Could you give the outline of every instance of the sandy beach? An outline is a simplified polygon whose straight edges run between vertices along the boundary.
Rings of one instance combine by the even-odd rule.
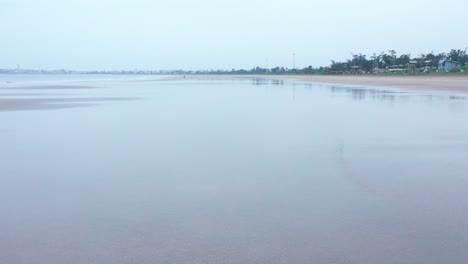
[[[332,84],[343,84],[356,85],[371,86],[386,87],[405,88],[428,89],[445,90],[468,91],[468,76],[298,76],[298,78],[288,76],[287,78],[296,79],[310,82]]]
[[[388,87],[410,89],[426,89],[435,90],[458,91],[463,91],[468,92],[468,76],[343,76],[321,75],[233,75],[205,75],[201,76],[195,75],[187,77],[191,79],[222,78],[230,77],[239,78],[249,78],[253,77],[260,78],[266,78],[282,80],[295,80],[323,84],[328,84],[351,85],[371,87]]]

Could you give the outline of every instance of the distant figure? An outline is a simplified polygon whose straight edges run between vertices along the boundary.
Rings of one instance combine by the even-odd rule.
[[[185,75],[183,77],[185,80]]]

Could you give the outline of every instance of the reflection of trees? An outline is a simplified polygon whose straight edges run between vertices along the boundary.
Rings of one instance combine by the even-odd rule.
[[[284,85],[284,80],[275,79],[259,78],[253,78],[252,80],[253,84],[258,86],[259,85],[273,85],[280,86]]]
[[[458,100],[465,100],[468,98],[463,96],[443,95],[427,95],[414,93],[393,91],[380,89],[364,88],[357,87],[335,86],[330,86],[330,91],[335,94],[344,94],[349,95],[353,100],[360,101],[368,100],[392,102],[397,101],[407,101],[412,99],[416,99],[426,101],[435,101]]]
[[[345,94],[350,95],[353,100],[360,101],[367,100],[382,101],[393,102],[398,99],[402,99],[408,96],[408,94],[403,92],[397,92],[385,90],[371,89],[355,87],[335,86],[331,86],[330,89],[331,92],[337,94]]]

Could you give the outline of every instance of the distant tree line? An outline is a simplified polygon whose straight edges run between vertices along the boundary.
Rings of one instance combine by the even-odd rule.
[[[188,72],[181,71],[177,73],[212,74],[335,74],[358,73],[371,73],[388,70],[401,70],[406,69],[409,62],[415,63],[416,68],[428,71],[433,71],[437,69],[438,65],[441,60],[451,60],[460,62],[462,68],[468,67],[468,57],[467,50],[453,49],[449,52],[436,54],[433,52],[426,54],[421,54],[417,57],[413,57],[409,54],[404,54],[398,55],[395,50],[391,50],[370,56],[362,54],[353,54],[351,58],[344,61],[336,61],[332,60],[330,65],[325,67],[314,67],[310,66],[303,68],[296,69],[280,67],[271,68],[271,69],[256,67],[249,70],[242,69],[238,70],[234,69],[230,70],[215,70]]]
[[[374,54],[368,59],[366,55],[360,54],[355,54],[349,59],[343,62],[332,61],[331,65],[329,66],[330,72],[340,73],[341,72],[351,72],[358,69],[364,72],[371,72],[377,69],[404,68],[410,61],[414,62],[416,67],[419,68],[436,69],[441,60],[451,60],[460,62],[462,67],[466,67],[468,62],[468,57],[467,50],[453,49],[449,52],[436,54],[432,52],[427,54],[420,54],[419,56],[411,58],[411,54],[403,54],[398,56],[396,50],[390,50],[387,52],[382,52],[379,54]]]

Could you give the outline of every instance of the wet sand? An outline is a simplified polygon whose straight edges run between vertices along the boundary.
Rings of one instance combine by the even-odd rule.
[[[202,75],[194,75],[186,77],[190,79],[213,79],[230,77],[239,78],[265,78],[281,80],[294,80],[320,84],[328,84],[351,85],[371,87],[386,87],[410,89],[425,89],[436,90],[459,91],[468,91],[468,76],[341,76],[319,75]]]
[[[442,94],[431,91],[398,91],[347,86],[330,86],[268,78],[212,76],[208,79],[184,81],[177,75],[173,81],[138,82],[102,80],[98,75],[86,83],[103,89],[66,90],[0,90],[0,99],[9,109],[0,112],[0,165],[0,263],[46,263],[50,264],[75,263],[154,263],[285,264],[333,263],[392,264],[465,264],[468,257],[468,200],[467,191],[468,151],[468,94],[454,96],[451,92]],[[12,109],[51,109],[55,107],[91,106],[49,111],[38,110],[16,111]],[[142,100],[127,102],[98,102],[98,101],[136,97]],[[25,76],[22,85],[32,86],[38,76]],[[39,76],[57,81],[60,76]],[[43,94],[25,96],[11,94]]]

